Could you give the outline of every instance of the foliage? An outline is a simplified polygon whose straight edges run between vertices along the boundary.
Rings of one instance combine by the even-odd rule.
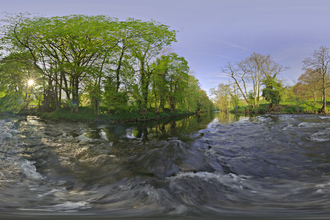
[[[23,108],[26,109],[29,104],[33,104],[33,99],[37,92],[37,89],[32,89],[28,84],[28,80],[34,79],[39,74],[31,64],[29,54],[23,53],[12,53],[7,56],[3,57],[0,62],[0,111],[12,111],[16,112]]]
[[[210,91],[211,95],[212,95],[216,96],[214,98],[215,104],[220,110],[225,112],[229,110],[230,107],[231,97],[230,85],[221,83],[215,88],[211,88]]]
[[[149,117],[151,108],[158,115],[166,112],[166,108],[170,109],[173,113],[177,111],[195,111],[198,107],[205,112],[212,109],[213,105],[209,100],[205,92],[201,90],[198,84],[198,80],[189,74],[188,62],[182,57],[175,53],[161,54],[162,50],[176,40],[176,32],[168,26],[155,21],[145,22],[130,18],[124,21],[101,15],[96,16],[74,15],[54,17],[31,16],[27,14],[19,14],[15,16],[8,16],[4,21],[8,23],[3,28],[3,35],[1,42],[9,55],[2,60],[0,78],[0,92],[2,97],[6,97],[6,105],[18,109],[8,101],[23,100],[22,108],[30,103],[36,104],[44,111],[60,110],[61,106],[71,107],[71,113],[79,114],[79,107],[88,104],[93,108],[95,118],[102,115],[100,105],[105,105],[109,114],[139,111],[143,117]],[[26,81],[31,75],[37,82],[33,88],[27,88]],[[13,90],[14,94],[8,94],[7,90]]]
[[[295,99],[296,96],[294,92],[294,90],[295,86],[284,86],[282,89],[282,93],[281,98],[282,102],[291,102],[295,101],[296,97]]]
[[[253,108],[257,109],[259,105],[260,95],[261,90],[262,86],[267,86],[262,83],[276,78],[280,73],[288,69],[290,67],[284,67],[280,64],[276,63],[270,55],[263,55],[258,53],[254,53],[242,61],[233,64],[229,63],[222,68],[222,72],[226,73],[234,82],[240,94],[245,100],[249,104],[250,112]],[[248,92],[248,88],[252,88],[251,93]],[[250,101],[253,100],[253,102]]]
[[[182,115],[190,114],[193,112],[186,112],[178,111],[172,112],[168,110],[157,115],[154,111],[150,111],[145,115],[140,114],[139,110],[135,110],[124,112],[118,113],[114,110],[107,114],[107,107],[103,105],[99,119],[104,120],[135,120],[139,119],[143,120],[148,119],[167,118],[175,116]],[[81,120],[94,120],[98,118],[94,114],[93,108],[89,107],[81,107],[80,113],[76,114],[71,114],[70,108],[62,108],[53,112],[49,113],[44,113],[41,117],[45,118],[58,119]]]
[[[281,99],[282,83],[277,80],[273,78],[268,78],[264,80],[264,83],[266,87],[262,90],[262,96],[268,101],[269,101],[271,106],[277,105],[280,103]]]
[[[107,106],[109,111],[114,109],[115,113],[119,113],[124,112],[129,110],[129,105],[127,104],[129,97],[127,91],[120,91],[116,92],[114,89],[114,88],[107,84],[105,87],[105,90],[103,98],[104,98],[103,104]]]
[[[46,112],[45,114],[41,116],[44,117],[55,119],[61,119],[80,120],[91,120],[95,119],[95,116],[92,108],[88,107],[81,107],[80,110],[81,111],[77,114],[71,114],[71,110],[68,108],[63,108],[47,114]]]
[[[316,101],[317,97],[322,97],[322,82],[323,81],[318,78],[318,73],[311,69],[307,69],[304,74],[301,75],[298,79],[298,81],[294,89],[296,94],[305,99],[313,98],[314,101]],[[326,81],[330,83],[329,77],[330,76],[326,76]]]
[[[326,96],[326,91],[330,84],[329,83],[329,74],[330,56],[330,52],[329,48],[322,46],[318,49],[320,50],[315,50],[311,57],[306,58],[303,62],[304,63],[304,67],[303,68],[312,72],[309,78],[313,78],[313,83],[310,83],[314,85],[318,81],[320,81],[320,85],[315,85],[317,89],[318,86],[322,93],[322,95],[323,105],[321,111],[326,114]]]

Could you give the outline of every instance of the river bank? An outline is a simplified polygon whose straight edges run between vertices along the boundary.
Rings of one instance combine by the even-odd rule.
[[[36,116],[41,117],[39,118],[55,121],[83,121],[106,122],[110,123],[133,122],[159,120],[172,118],[183,117],[202,113],[204,113],[200,111],[196,112],[180,111],[170,112],[172,111],[167,111],[156,114],[154,111],[150,110],[144,116],[137,111],[130,111],[119,113],[110,113],[110,114],[103,112],[98,116],[94,115],[93,109],[86,107],[81,107],[78,114],[71,114],[70,108],[64,108],[51,112],[27,111],[21,111],[16,114],[25,116],[29,115]],[[4,113],[2,114],[13,115],[12,113]]]
[[[280,104],[280,105],[270,108],[269,103],[264,103],[259,105],[258,108],[250,110],[248,105],[246,105],[238,106],[237,110],[231,108],[229,112],[234,114],[239,113],[246,114],[318,114],[323,115],[330,114],[329,110],[325,113],[321,113],[322,103],[318,102],[309,101],[307,102],[297,102],[299,103],[291,102],[285,102]]]

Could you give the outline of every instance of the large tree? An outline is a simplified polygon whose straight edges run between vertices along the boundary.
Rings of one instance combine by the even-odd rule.
[[[221,111],[228,112],[230,107],[231,96],[230,93],[231,93],[229,84],[220,83],[217,87],[213,88],[210,89],[210,94],[214,96],[214,100],[216,105]]]
[[[251,83],[252,87],[252,97],[254,101],[254,106],[256,109],[259,104],[259,99],[261,82],[263,75],[262,68],[264,67],[266,60],[266,56],[254,52],[252,55],[243,60],[237,64],[241,71],[245,74],[247,81]]]
[[[225,66],[221,68],[222,72],[227,73],[230,78],[234,80],[234,82],[237,86],[238,89],[246,102],[246,103],[250,103],[248,98],[247,85],[247,81],[248,79],[245,72],[240,71],[240,70],[236,65],[231,63],[232,62],[228,62]],[[252,110],[253,106],[249,105],[250,111]]]
[[[318,96],[322,94],[322,83],[316,72],[315,74],[315,70],[309,69],[307,69],[304,74],[301,75],[298,79],[298,81],[295,87],[295,91],[302,97],[306,99],[312,97],[315,102]]]
[[[154,74],[153,80],[156,86],[154,91],[155,97],[154,95],[155,100],[159,99],[159,105],[158,110],[160,109],[164,110],[164,104],[167,98],[170,108],[173,113],[177,105],[178,104],[184,107],[184,100],[183,95],[187,87],[189,76],[189,70],[188,63],[183,57],[179,57],[176,53],[171,53],[167,56],[162,56],[159,63],[155,68],[158,74]],[[159,93],[159,95],[156,94]]]
[[[325,113],[326,113],[326,90],[329,85],[329,71],[330,57],[329,48],[325,47],[326,46],[321,46],[319,49],[314,51],[311,57],[306,58],[303,62],[304,64],[303,69],[307,70],[308,69],[314,70],[315,77],[321,82],[321,86],[323,105],[320,112]]]
[[[125,21],[119,21],[114,18],[103,16],[72,15],[59,17],[50,17],[32,16],[25,14],[21,14],[12,17],[8,16],[1,40],[8,52],[18,54],[28,54],[30,64],[39,74],[38,79],[43,91],[42,97],[44,110],[53,110],[61,108],[62,100],[66,101],[66,105],[71,105],[71,113],[78,113],[81,94],[88,97],[93,108],[96,116],[100,114],[99,106],[101,102],[108,107],[108,110],[125,111],[135,109],[139,109],[142,114],[146,114],[147,108],[155,105],[156,114],[168,108],[173,111],[177,109],[194,111],[201,107],[205,109],[210,103],[207,97],[198,84],[198,80],[189,74],[189,68],[186,60],[174,53],[161,54],[162,50],[176,40],[176,32],[166,25],[154,21],[146,22],[129,18]]]
[[[116,36],[118,27],[116,20],[105,16],[94,16],[74,15],[48,18],[35,16],[36,17],[26,17],[22,14],[15,17],[11,17],[7,20],[8,24],[5,27],[5,35],[2,39],[4,43],[8,46],[10,50],[25,51],[29,52],[32,56],[34,65],[48,78],[48,87],[53,88],[53,82],[55,85],[55,93],[59,92],[58,97],[62,88],[66,92],[68,100],[71,100],[73,113],[78,113],[80,84],[87,75],[94,74],[98,74],[102,71],[103,65],[111,54],[112,50],[119,42]]]
[[[0,59],[0,110],[7,110],[16,112],[23,108],[27,108],[31,101],[32,101],[33,93],[36,89],[32,89],[32,84],[36,85],[35,80],[39,77],[39,72],[33,65],[31,60],[31,56],[27,53],[16,53],[14,52]],[[29,80],[31,83],[29,86]]]
[[[264,55],[257,53],[253,53],[252,55],[241,61],[236,64],[237,65],[229,63],[221,69],[223,72],[228,74],[231,79],[233,79],[238,89],[245,100],[247,104],[248,103],[251,111],[253,107],[257,110],[261,90],[261,86],[266,86],[270,91],[276,87],[271,86],[280,72],[283,72],[290,67],[284,67],[274,61],[270,55]],[[249,95],[248,88],[252,88],[252,95]],[[252,100],[253,104],[249,104]]]
[[[155,72],[153,66],[153,64],[157,57],[165,46],[169,46],[171,43],[176,41],[176,33],[174,30],[170,30],[169,26],[159,23],[154,21],[148,22],[135,21],[134,26],[131,27],[141,33],[139,37],[132,39],[128,42],[132,56],[137,60],[139,77],[139,94],[135,93],[135,97],[139,100],[140,106],[140,110],[142,114],[146,114],[148,101],[148,95],[150,87],[151,81],[151,77]]]

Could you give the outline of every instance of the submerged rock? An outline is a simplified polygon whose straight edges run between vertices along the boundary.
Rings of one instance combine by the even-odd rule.
[[[179,140],[171,140],[169,141],[162,141],[155,144],[153,149],[145,151],[132,158],[129,162],[131,166],[129,167],[136,172],[147,175],[152,175],[158,178],[163,179],[167,177],[175,175],[178,171],[198,171],[213,170],[205,163],[204,156],[198,151],[192,151],[187,144]]]

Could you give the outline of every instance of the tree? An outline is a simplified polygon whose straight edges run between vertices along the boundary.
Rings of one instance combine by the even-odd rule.
[[[266,100],[270,102],[270,108],[271,110],[274,106],[278,105],[281,100],[281,97],[282,85],[280,81],[272,77],[270,78],[265,79],[264,83],[265,87],[266,88],[262,89],[262,95]]]
[[[199,95],[197,102],[198,107],[197,111],[203,111],[201,112],[209,111],[213,111],[214,109],[214,103],[211,101],[210,100],[205,91],[201,89],[201,90],[198,91]]]
[[[116,20],[105,16],[95,16],[73,15],[68,16],[47,18],[41,17],[25,17],[22,14],[15,17],[11,17],[6,21],[9,23],[5,28],[5,35],[2,39],[5,44],[8,45],[10,50],[25,51],[30,53],[33,59],[34,64],[48,79],[48,91],[55,91],[57,106],[60,105],[61,90],[63,89],[67,94],[67,98],[71,100],[72,105],[71,112],[78,113],[79,109],[79,91],[80,85],[86,76],[93,74],[99,75],[102,71],[103,65],[111,54],[113,48],[119,43],[116,37],[118,26]],[[64,80],[64,85],[61,84]],[[55,86],[52,85],[55,81]],[[44,94],[45,98],[48,95]]]
[[[318,74],[314,72],[316,71],[315,70],[309,69],[307,69],[304,74],[301,75],[298,79],[298,81],[296,85],[295,90],[300,96],[306,99],[312,97],[315,102],[317,96],[322,94],[322,84],[320,78],[318,78]],[[327,81],[329,80],[328,78]]]
[[[214,100],[216,105],[221,111],[228,112],[230,107],[231,97],[230,85],[228,84],[226,84],[220,83],[217,87],[213,88],[210,89],[210,93],[215,96]]]
[[[152,90],[155,108],[155,114],[159,114],[160,111],[164,111],[165,109],[166,97],[168,93],[169,89],[169,85],[168,78],[171,60],[172,60],[170,54],[166,54],[168,55],[161,55],[154,63],[154,67],[155,74],[153,74],[152,79]]]
[[[176,41],[176,32],[169,29],[169,26],[155,22],[155,21],[148,22],[144,22],[132,20],[132,24],[135,24],[132,28],[140,32],[140,37],[133,38],[130,42],[130,51],[132,55],[137,59],[139,76],[139,94],[135,93],[135,97],[139,100],[140,106],[140,110],[143,115],[147,113],[148,98],[149,88],[151,81],[151,77],[154,73],[154,69],[152,68],[153,62],[158,54],[159,54],[163,47],[168,46],[172,43]]]
[[[253,54],[235,65],[233,65],[229,62],[226,66],[222,68],[223,72],[228,74],[230,78],[232,78],[238,89],[248,105],[251,111],[253,107],[257,109],[259,102],[259,98],[262,85],[266,86],[268,90],[276,88],[272,86],[276,80],[276,78],[280,72],[286,71],[289,67],[284,67],[274,61],[270,55],[264,55],[257,53],[253,53]],[[252,93],[248,93],[247,88],[252,88]],[[276,91],[273,91],[272,94],[276,94]],[[252,100],[252,104],[250,104]]]
[[[239,103],[239,92],[236,84],[234,83],[230,83],[230,82],[229,80],[230,93],[229,93],[231,97],[231,103],[234,107],[235,110],[233,111],[237,112]]]
[[[326,113],[326,90],[328,86],[329,88],[329,72],[328,68],[330,63],[330,59],[329,48],[325,47],[326,46],[321,46],[319,49],[314,51],[311,57],[306,58],[303,62],[304,64],[303,69],[307,70],[308,69],[312,69],[316,77],[321,83],[321,87],[323,104],[321,111],[322,113]]]
[[[177,104],[180,103],[183,105],[183,96],[184,92],[186,89],[189,77],[188,72],[189,74],[189,70],[188,63],[183,57],[179,57],[177,54],[173,53],[169,56],[171,56],[171,62],[169,66],[168,73],[168,89],[167,96],[166,94],[170,107],[171,111],[174,112]]]
[[[247,85],[248,77],[246,74],[247,72],[242,71],[234,65],[229,62],[228,62],[226,66],[222,67],[222,72],[226,73],[230,76],[229,77],[233,79],[235,84],[236,84],[238,89],[246,102],[249,106],[251,112],[253,107],[253,106],[249,104],[249,98],[247,90]]]
[[[117,36],[118,38],[118,43],[109,61],[105,67],[104,94],[103,103],[108,107],[108,111],[114,110],[118,113],[122,111],[133,110],[131,109],[137,106],[132,106],[128,107],[127,104],[130,100],[130,96],[134,96],[136,100],[140,100],[140,96],[138,86],[137,73],[138,71],[136,67],[137,62],[135,58],[132,53],[132,49],[135,45],[135,43],[139,43],[137,39],[141,38],[143,34],[143,30],[141,27],[140,21],[130,18],[128,20],[119,22],[119,28]]]
[[[295,86],[285,85],[287,86],[283,86],[282,90],[281,101],[284,102],[293,102],[295,99],[295,94],[294,90]]]
[[[83,95],[85,105],[90,103],[97,117],[100,113],[100,103],[106,105],[109,111],[113,110],[117,112],[138,109],[143,114],[147,114],[147,107],[155,106],[156,113],[170,109],[173,113],[177,108],[184,111],[188,110],[205,109],[210,103],[208,98],[200,88],[197,79],[190,75],[187,61],[183,58],[174,53],[161,54],[165,47],[176,41],[176,31],[170,29],[170,27],[154,21],[144,22],[130,18],[125,21],[118,21],[117,19],[105,16],[96,16],[74,15],[55,17],[48,17],[32,16],[25,14],[20,14],[12,17],[8,16],[3,31],[2,43],[10,53],[25,54],[29,57],[30,66],[38,73],[39,89],[43,94],[38,96],[39,101],[43,100],[44,111],[59,110],[64,101],[68,107],[71,103],[71,113],[79,113],[80,96]],[[16,65],[18,72],[23,69],[23,65]],[[1,89],[7,86],[0,84]],[[1,90],[1,98],[5,95]]]
[[[28,80],[35,80],[39,75],[38,70],[33,66],[31,58],[28,53],[18,53],[14,52],[4,57],[0,62],[0,110],[7,110],[17,112],[22,108],[26,108],[32,100],[32,85],[28,85]]]
[[[197,80],[191,71],[189,75],[187,87],[183,95],[184,100],[185,102],[186,108],[188,111],[192,111],[194,112],[198,111],[198,106],[200,110],[199,95],[200,95],[199,91],[201,90],[198,79]]]
[[[262,69],[267,57],[258,53],[253,52],[253,54],[245,59],[238,63],[238,67],[245,73],[243,74],[247,76],[247,81],[252,83],[252,95],[251,99],[255,100],[253,105],[256,109],[259,104],[259,98],[261,82],[263,76],[263,72]]]

